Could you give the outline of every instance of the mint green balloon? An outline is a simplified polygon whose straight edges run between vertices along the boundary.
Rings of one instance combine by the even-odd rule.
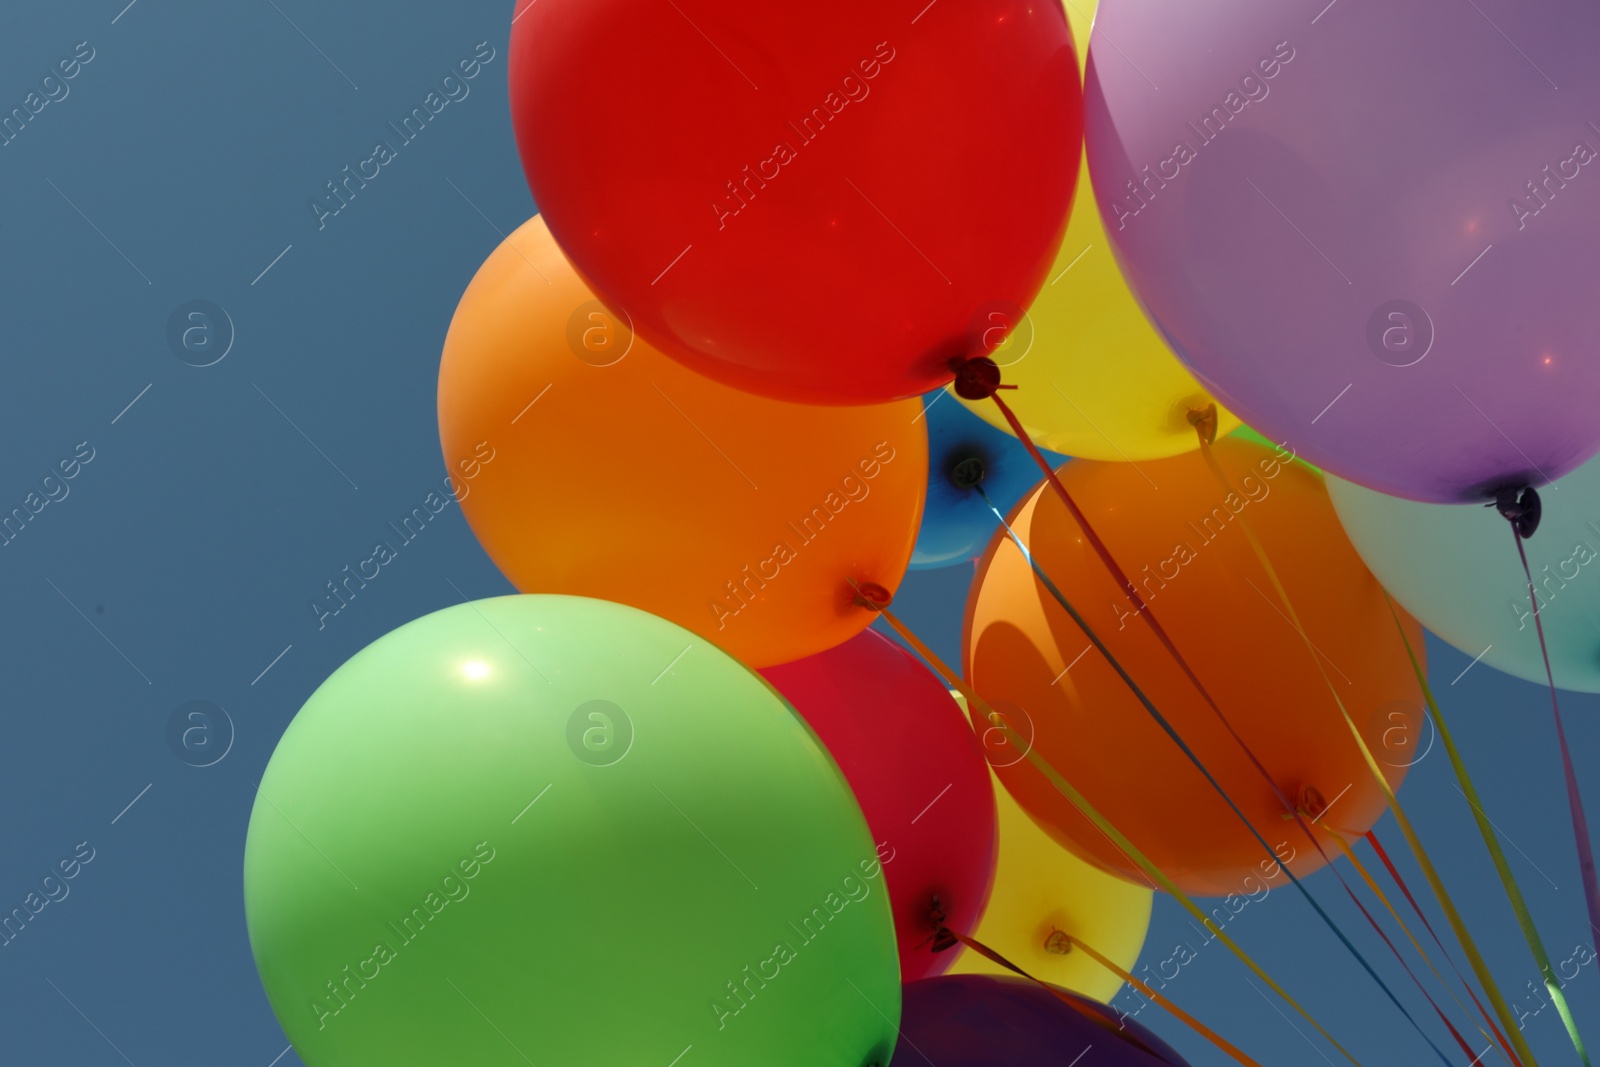
[[[244,903],[252,949],[269,1002],[308,1067],[564,1067],[633,1064],[660,1067],[862,1067],[889,1061],[900,1010],[897,950],[887,891],[873,840],[847,783],[812,731],[763,680],[714,646],[678,626],[627,606],[582,598],[527,594],[445,608],[393,631],[348,660],[313,694],[282,736],[258,789],[244,856]]]
[[[1387,496],[1330,476],[1325,479],[1339,518],[1359,554],[1396,600],[1428,628],[1468,656],[1520,678],[1544,685],[1547,681],[1526,580],[1509,523],[1494,509],[1476,505],[1428,504]],[[1525,545],[1536,588],[1556,686],[1586,692],[1600,692],[1600,459],[1594,459],[1539,491],[1543,513],[1539,528]]]

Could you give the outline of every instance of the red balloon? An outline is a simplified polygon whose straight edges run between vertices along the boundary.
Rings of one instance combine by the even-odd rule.
[[[813,403],[860,404],[920,395],[951,380],[951,361],[988,351],[1005,338],[1044,281],[1063,234],[1077,178],[1081,144],[1081,90],[1074,47],[1061,5],[1037,0],[813,0],[807,3],[752,4],[742,0],[541,0],[523,6],[513,25],[509,70],[513,121],[533,195],[558,242],[592,288],[651,344],[703,374],[753,393]]]
[[[947,924],[955,930],[972,930],[987,903],[997,860],[997,817],[992,781],[980,744],[947,690],[929,671],[893,642],[869,629],[827,652],[760,672],[801,714],[835,759],[854,792],[878,845],[896,926],[902,978],[905,982],[942,973],[960,953],[931,951],[932,913],[935,895]]]

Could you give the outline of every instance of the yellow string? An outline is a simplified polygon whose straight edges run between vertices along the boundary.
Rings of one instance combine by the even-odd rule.
[[[1588,1065],[1590,1061],[1561,987],[1508,862],[1498,842],[1497,833],[1487,816],[1422,668],[1400,621],[1397,610],[1385,590],[1385,597],[1451,763],[1511,905],[1525,940],[1534,956],[1546,986],[1571,1041],[1584,1064]]]
[[[1360,1067],[1360,1062],[1347,1050],[1303,1007],[1235,942],[1164,873],[1118,830],[1046,760],[1016,734],[1002,716],[997,713],[930,649],[901,623],[888,608],[863,596],[863,602],[879,613],[902,638],[916,651],[989,722],[1004,733],[1007,738],[1055,788],[1151,878],[1155,881],[1270,988],[1305,1019],[1312,1027],[1353,1064]]]
[[[1081,949],[1095,961],[1138,990],[1142,994],[1184,1022],[1241,1063],[1254,1067],[1261,1067],[1254,1060],[1188,1014],[1160,993],[1095,950],[1077,937],[1063,932],[1063,936],[1075,947]]]
[[[1062,936],[1081,947],[1093,958],[1137,988],[1155,1002],[1246,1067],[1262,1067],[1258,1063],[1177,1006],[1096,952],[1086,944],[1063,932]],[[1120,1025],[1112,1031],[1112,1020],[1090,1008],[1072,995],[1039,979],[983,943],[941,925],[940,931],[999,965],[1034,983],[1092,1022],[1115,1034],[1125,1028]],[[1155,1052],[1135,1036],[1131,1040],[1146,1051]]]
[[[1455,992],[1452,985],[1446,980],[1420,942],[1412,933],[1379,884],[1359,858],[1347,840],[1338,830],[1324,823],[1323,828],[1333,839],[1336,845],[1350,862],[1362,880],[1380,901],[1400,928],[1424,962],[1455,1003],[1470,1020],[1476,1018]],[[1496,1038],[1492,1036],[1474,1021],[1474,1027],[1498,1049]]]
[[[1398,825],[1444,912],[1486,994],[1525,1067],[1538,1067],[1535,1060],[1473,939],[1398,799],[1322,664],[1321,657],[1311,642],[1275,569],[1245,515],[1237,516],[1252,548],[1284,606],[1292,625],[1304,642],[1368,768],[1394,814]],[[1200,451],[1212,471],[1229,492],[1235,491],[1211,452],[1210,444],[1200,432]]]

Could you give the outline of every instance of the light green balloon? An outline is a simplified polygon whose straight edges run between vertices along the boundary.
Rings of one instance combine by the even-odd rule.
[[[1387,496],[1330,476],[1325,479],[1339,518],[1359,554],[1396,600],[1429,629],[1467,655],[1522,679],[1541,684],[1547,683],[1525,576],[1509,524],[1495,509],[1476,505],[1428,504]],[[1537,532],[1524,543],[1538,595],[1556,686],[1567,689],[1600,693],[1600,459],[1595,459],[1539,491],[1544,515]]]
[[[864,1067],[889,1061],[900,1011],[897,949],[885,882],[865,820],[838,768],[800,717],[758,676],[690,631],[632,608],[599,600],[546,595],[503,597],[450,607],[396,629],[350,659],[312,695],[285,732],[263,777],[250,821],[244,866],[244,901],[252,949],[266,992],[287,1034],[308,1067],[571,1067],[585,1065]]]
[[[1249,426],[1242,424],[1232,432],[1230,436],[1250,441],[1274,449],[1280,448],[1280,443],[1272,441]],[[1293,461],[1318,474],[1322,474],[1321,469],[1296,456]]]

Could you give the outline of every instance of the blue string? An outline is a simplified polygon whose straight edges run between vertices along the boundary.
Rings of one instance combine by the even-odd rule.
[[[1446,1066],[1451,1067],[1450,1061],[1420,1026],[1370,964],[1287,865],[1278,860],[1276,853],[1166,718],[1162,715],[1088,624],[1044,571],[981,486],[974,487],[1040,580],[1105,658],[1155,721],[1180,749],[1261,845],[1274,859],[1314,910]]]

